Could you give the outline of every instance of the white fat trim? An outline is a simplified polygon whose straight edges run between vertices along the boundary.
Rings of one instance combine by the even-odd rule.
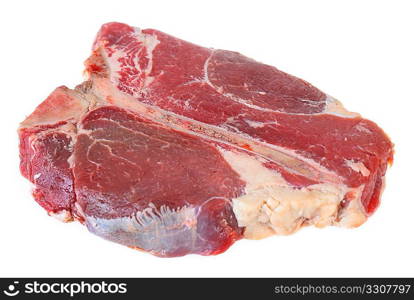
[[[330,114],[346,118],[353,118],[360,117],[360,114],[346,110],[342,103],[336,99],[328,95],[327,94],[326,101],[326,105],[325,110],[320,114]]]
[[[244,194],[237,198],[232,199],[233,210],[240,226],[245,227],[245,237],[251,239],[259,239],[276,234],[284,235],[293,233],[305,225],[313,225],[317,227],[322,227],[330,225],[338,225],[348,227],[359,226],[365,216],[363,209],[354,203],[360,203],[359,198],[354,200],[347,210],[343,210],[341,216],[338,216],[341,201],[349,190],[345,185],[336,185],[328,183],[311,185],[307,187],[297,188],[290,186],[281,176],[278,172],[266,168],[261,162],[246,154],[220,149],[224,158],[246,184]]]
[[[341,210],[341,212],[339,216],[339,220],[336,225],[342,227],[348,228],[352,228],[357,227],[361,225],[366,221],[368,217],[362,205],[361,200],[362,192],[365,186],[366,185],[361,185],[360,187],[353,190],[355,195],[353,199],[351,199],[349,203],[345,208]]]
[[[262,161],[256,157],[251,156],[240,152],[235,152],[226,150],[218,146],[219,151],[232,168],[234,170],[239,174],[242,180],[246,182],[246,186],[245,190],[248,192],[261,189],[266,186],[272,185],[289,186],[289,185],[279,173],[273,170],[264,167]]]

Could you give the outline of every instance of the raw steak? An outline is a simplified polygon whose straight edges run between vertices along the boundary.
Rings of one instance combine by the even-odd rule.
[[[22,123],[19,131],[20,141],[21,173],[35,184],[34,199],[51,214],[64,221],[79,220],[93,233],[106,239],[161,256],[179,256],[192,253],[208,255],[221,253],[239,238],[259,239],[276,234],[291,234],[305,225],[355,227],[365,222],[378,206],[387,166],[392,160],[392,143],[376,124],[348,111],[336,100],[304,81],[235,52],[205,48],[189,43],[153,29],[142,30],[119,23],[107,23],[101,28],[94,43],[92,55],[86,62],[87,81],[74,89],[59,87]]]

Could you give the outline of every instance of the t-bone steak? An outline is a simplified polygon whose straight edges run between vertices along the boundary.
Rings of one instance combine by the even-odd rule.
[[[79,220],[91,232],[106,239],[160,256],[180,256],[192,253],[206,255],[220,254],[240,238],[259,239],[272,235],[288,235],[307,225],[355,227],[365,222],[378,206],[388,163],[392,162],[393,146],[384,132],[374,123],[346,110],[338,101],[322,92],[307,82],[235,52],[204,48],[152,29],[141,30],[121,23],[104,24],[96,38],[91,56],[85,61],[87,81],[73,89],[59,87],[24,120],[19,127],[21,171],[34,185],[33,197],[48,213],[64,221]]]

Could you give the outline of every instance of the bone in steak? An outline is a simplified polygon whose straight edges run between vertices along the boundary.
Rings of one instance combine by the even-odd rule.
[[[289,234],[306,225],[355,227],[365,222],[378,206],[387,165],[392,161],[392,143],[376,124],[344,109],[340,103],[303,80],[234,52],[201,47],[152,29],[141,30],[121,23],[104,24],[94,42],[92,55],[86,62],[87,81],[74,89],[59,86],[19,127],[21,171],[35,186],[33,197],[50,214],[64,221],[79,220],[93,233],[106,239],[161,256],[179,256],[192,253],[208,255],[221,253],[240,238],[258,239],[277,234]]]

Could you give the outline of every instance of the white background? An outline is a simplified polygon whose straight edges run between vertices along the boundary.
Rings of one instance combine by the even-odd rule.
[[[1,135],[0,160],[0,276],[290,276],[414,276],[414,195],[414,144],[413,140],[414,76],[414,7],[411,1],[211,1],[110,1],[0,1],[0,16]],[[30,194],[31,186],[19,173],[17,126],[56,86],[65,85],[71,88],[82,81],[83,60],[87,58],[95,35],[101,24],[109,21],[120,21],[143,28],[155,28],[200,45],[237,51],[305,79],[343,102],[347,108],[375,121],[389,134],[396,146],[395,163],[389,172],[381,206],[365,225],[353,230],[334,228],[306,228],[291,236],[270,238],[259,241],[240,240],[224,254],[208,257],[192,255],[180,258],[162,259],[103,240],[91,234],[79,223],[60,224],[35,203]]]

